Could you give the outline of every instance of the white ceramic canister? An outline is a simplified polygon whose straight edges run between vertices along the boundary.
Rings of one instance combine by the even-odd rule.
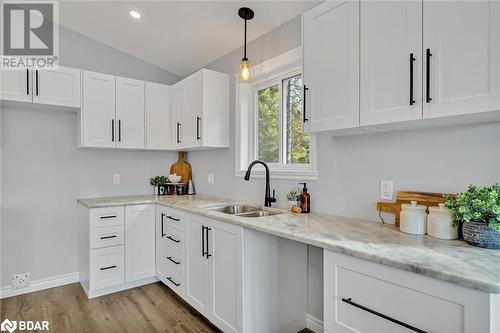
[[[429,207],[429,213],[428,217],[427,226],[428,235],[436,238],[445,239],[458,239],[458,230],[452,226],[452,219],[451,214],[446,207],[444,203],[440,203],[438,207]]]
[[[411,201],[411,204],[402,204],[401,206],[402,210],[400,216],[400,231],[410,234],[425,235],[427,231],[427,207],[423,205],[418,205],[416,201]]]

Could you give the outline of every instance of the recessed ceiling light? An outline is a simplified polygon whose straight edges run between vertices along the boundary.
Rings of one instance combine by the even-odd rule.
[[[139,12],[135,11],[131,10],[133,11],[130,11],[129,13],[133,18],[137,19],[141,18],[141,14]]]

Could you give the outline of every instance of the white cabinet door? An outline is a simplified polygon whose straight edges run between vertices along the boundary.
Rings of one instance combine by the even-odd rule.
[[[170,86],[150,82],[146,82],[146,149],[157,149],[162,150],[170,148],[171,128]]]
[[[388,123],[422,118],[421,82],[422,72],[422,1],[361,1],[361,33],[360,106],[360,125],[363,126]]]
[[[117,148],[145,149],[145,86],[144,81],[137,80],[119,77],[116,77],[116,111],[117,133]]]
[[[202,71],[199,71],[182,81],[182,106],[183,132],[183,147],[192,147],[197,145],[197,141],[201,140],[201,122],[203,102],[202,104],[203,93],[202,89],[203,85],[202,79],[203,81]]]
[[[182,94],[182,81],[175,84],[171,87],[171,110],[172,114],[171,131],[171,147],[174,149],[179,149],[183,147],[183,132],[184,134],[183,125],[183,120],[182,113],[183,115]]]
[[[166,223],[165,218],[167,214],[166,208],[161,206],[157,206],[156,217],[156,275],[162,282],[166,283],[168,275],[168,268],[165,259],[167,254],[166,250],[167,246],[165,245],[166,227]]]
[[[32,102],[32,72],[29,70],[2,70],[0,73],[0,99],[5,100],[27,102]]]
[[[242,292],[243,288],[242,275],[243,250],[242,248],[243,228],[241,227],[217,221],[214,221],[208,232],[210,264],[209,271],[210,277],[211,321],[224,332],[242,332]]]
[[[133,205],[131,206],[126,206],[125,216],[126,252],[126,272],[125,276],[126,282],[130,282],[155,276],[155,205]]]
[[[209,318],[210,312],[210,304],[209,300],[210,294],[209,269],[209,259],[206,254],[206,229],[204,228],[208,225],[190,218],[186,220],[187,225],[186,242],[187,243],[185,256],[186,260],[186,301],[203,315]]]
[[[34,103],[71,107],[78,108],[81,106],[81,70],[59,66],[57,70],[36,70],[34,75],[33,100]]]
[[[359,1],[351,0],[347,1],[326,1],[304,14],[303,23],[304,82],[307,88],[306,95],[305,115],[308,119],[305,128],[312,132],[318,132],[359,126]]]
[[[124,283],[124,246],[114,246],[98,249],[90,250],[89,261],[90,278],[89,279],[90,283],[89,288],[92,291],[103,288],[119,285]]]
[[[115,109],[115,77],[111,75],[87,71],[83,71],[83,99],[80,123],[81,146],[86,147],[115,147],[116,138]]]
[[[425,57],[430,59],[424,64],[424,118],[431,118],[496,110],[500,110],[500,1],[424,1],[424,38],[423,45]],[[427,57],[427,50],[431,54]]]

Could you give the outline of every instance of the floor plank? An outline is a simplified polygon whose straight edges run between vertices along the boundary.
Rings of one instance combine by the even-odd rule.
[[[28,294],[7,298],[0,301],[0,320],[7,318],[11,320],[49,320],[51,332],[64,333],[72,332],[93,333],[128,332],[132,333],[151,332],[185,333],[194,332],[220,332],[177,296],[167,287],[160,283],[156,283],[88,300],[79,283],[75,283]]]

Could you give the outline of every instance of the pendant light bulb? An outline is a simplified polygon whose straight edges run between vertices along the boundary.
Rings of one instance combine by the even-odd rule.
[[[246,52],[247,30],[247,21],[253,19],[255,13],[249,8],[243,7],[239,9],[238,14],[244,21],[244,54],[243,58],[240,63],[238,73],[238,81],[242,83],[247,83],[253,81],[253,72],[250,61],[248,60]]]
[[[253,81],[253,72],[250,61],[246,58],[243,58],[241,61],[239,66],[238,79],[239,82],[249,82]]]

